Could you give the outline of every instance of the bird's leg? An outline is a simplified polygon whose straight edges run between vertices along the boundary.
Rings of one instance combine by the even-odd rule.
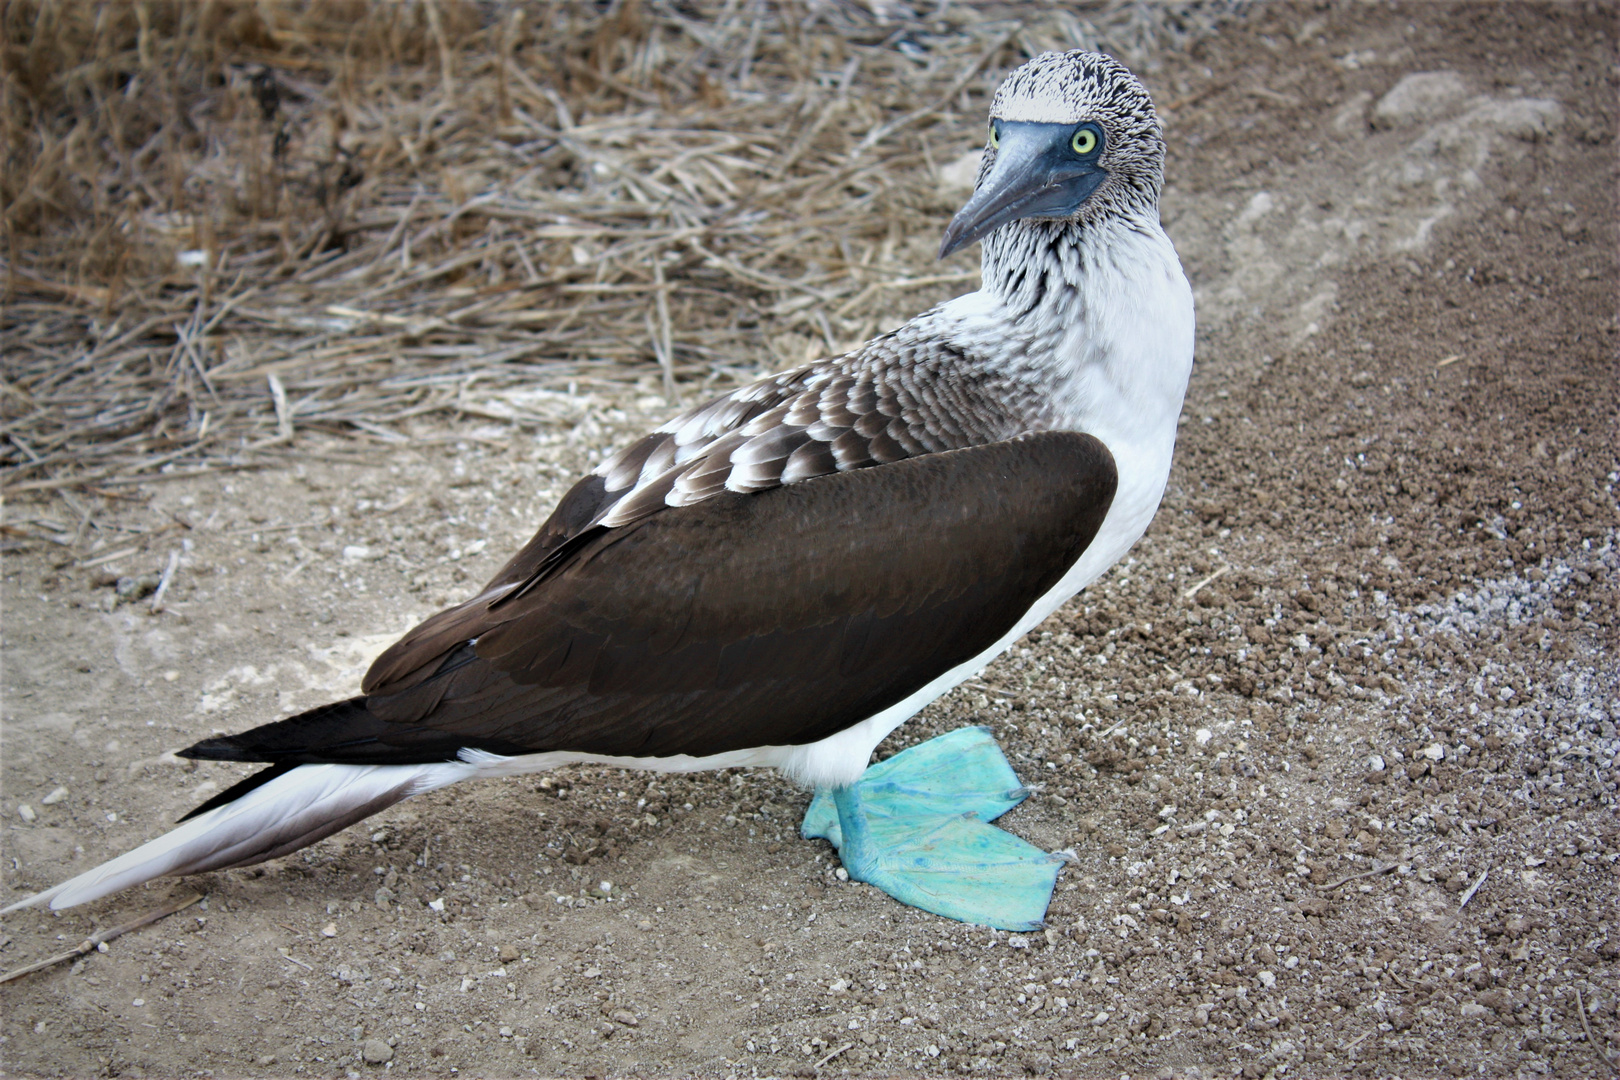
[[[838,847],[844,867],[852,878],[878,887],[903,903],[953,919],[1011,930],[1031,930],[1040,926],[1063,860],[987,823],[1028,796],[993,740],[982,728],[961,729],[910,749],[872,767],[852,785],[819,792],[805,818],[804,835],[826,837]]]

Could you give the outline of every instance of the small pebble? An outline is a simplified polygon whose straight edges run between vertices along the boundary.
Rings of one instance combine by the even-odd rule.
[[[1444,759],[1446,755],[1445,747],[1439,743],[1432,743],[1423,749],[1422,754],[1432,761],[1440,761]]]
[[[626,1009],[617,1009],[612,1013],[610,1018],[614,1021],[622,1025],[629,1027],[635,1027],[639,1026],[639,1022],[635,1015]]]
[[[501,946],[498,951],[498,959],[504,963],[516,961],[520,958],[520,952],[516,947],[510,944],[506,944]]]
[[[55,805],[66,799],[69,795],[69,791],[66,787],[58,786],[41,799],[41,804],[47,806]]]
[[[514,1033],[513,1029],[508,1026],[501,1026],[498,1031],[499,1036],[503,1038],[509,1038],[513,1037]]]
[[[373,1038],[365,1041],[362,1052],[362,1056],[367,1063],[376,1064],[382,1064],[392,1060],[394,1052],[387,1042],[378,1038]]]
[[[18,815],[24,822],[31,823],[37,821],[37,813],[29,804],[20,804],[18,807]]]
[[[372,551],[369,547],[362,545],[348,545],[343,548],[342,555],[345,560],[354,561],[362,561],[372,558]]]
[[[585,969],[582,975],[585,978],[598,978],[601,974],[601,968],[592,966]]]
[[[1263,970],[1258,973],[1258,980],[1265,989],[1269,990],[1275,988],[1277,980],[1275,974],[1268,970]]]
[[[1386,769],[1386,764],[1385,760],[1381,755],[1373,754],[1368,758],[1367,763],[1370,770],[1375,773],[1382,772]]]
[[[440,898],[429,902],[427,907],[436,912],[443,912],[447,908],[444,899]]]
[[[337,934],[337,928],[335,923],[328,923],[321,931],[322,936],[328,938],[334,938]]]

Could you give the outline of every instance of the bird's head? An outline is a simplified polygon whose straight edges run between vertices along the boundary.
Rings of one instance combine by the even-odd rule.
[[[1075,51],[1039,55],[1012,72],[999,87],[991,103],[988,142],[973,196],[946,227],[940,254],[942,258],[1012,222],[1032,219],[1083,223],[1113,214],[1154,211],[1160,193],[1165,152],[1161,126],[1147,92],[1126,67],[1104,54]]]

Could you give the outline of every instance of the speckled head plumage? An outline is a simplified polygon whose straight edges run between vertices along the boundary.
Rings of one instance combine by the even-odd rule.
[[[1166,143],[1147,90],[1122,64],[1104,54],[1073,51],[1039,55],[1012,72],[999,87],[991,103],[988,142],[973,194],[944,230],[941,258],[975,241],[982,241],[985,288],[1007,295],[1028,293],[1019,303],[1034,303],[1046,294],[1044,272],[1031,274],[1032,267],[1059,268],[1077,258],[1082,262],[1108,257],[1110,235],[1159,233],[1158,202],[1162,187]]]
[[[1078,50],[1038,55],[1009,74],[994,94],[989,112],[991,120],[1076,125],[1089,122],[1103,129],[1104,143],[1099,164],[1109,176],[1082,206],[1078,217],[1082,222],[1112,213],[1156,209],[1163,182],[1165,148],[1162,127],[1147,90],[1125,66],[1106,54]],[[988,145],[979,180],[990,173],[998,148]]]

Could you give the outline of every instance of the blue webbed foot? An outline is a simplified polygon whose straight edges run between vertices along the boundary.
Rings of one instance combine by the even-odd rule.
[[[805,837],[824,837],[836,846],[849,876],[880,888],[902,903],[957,920],[1009,930],[1031,930],[1040,928],[1063,860],[987,823],[1021,802],[1028,795],[986,728],[963,728],[908,749],[867,769],[856,783],[846,788],[818,791],[800,830]]]

